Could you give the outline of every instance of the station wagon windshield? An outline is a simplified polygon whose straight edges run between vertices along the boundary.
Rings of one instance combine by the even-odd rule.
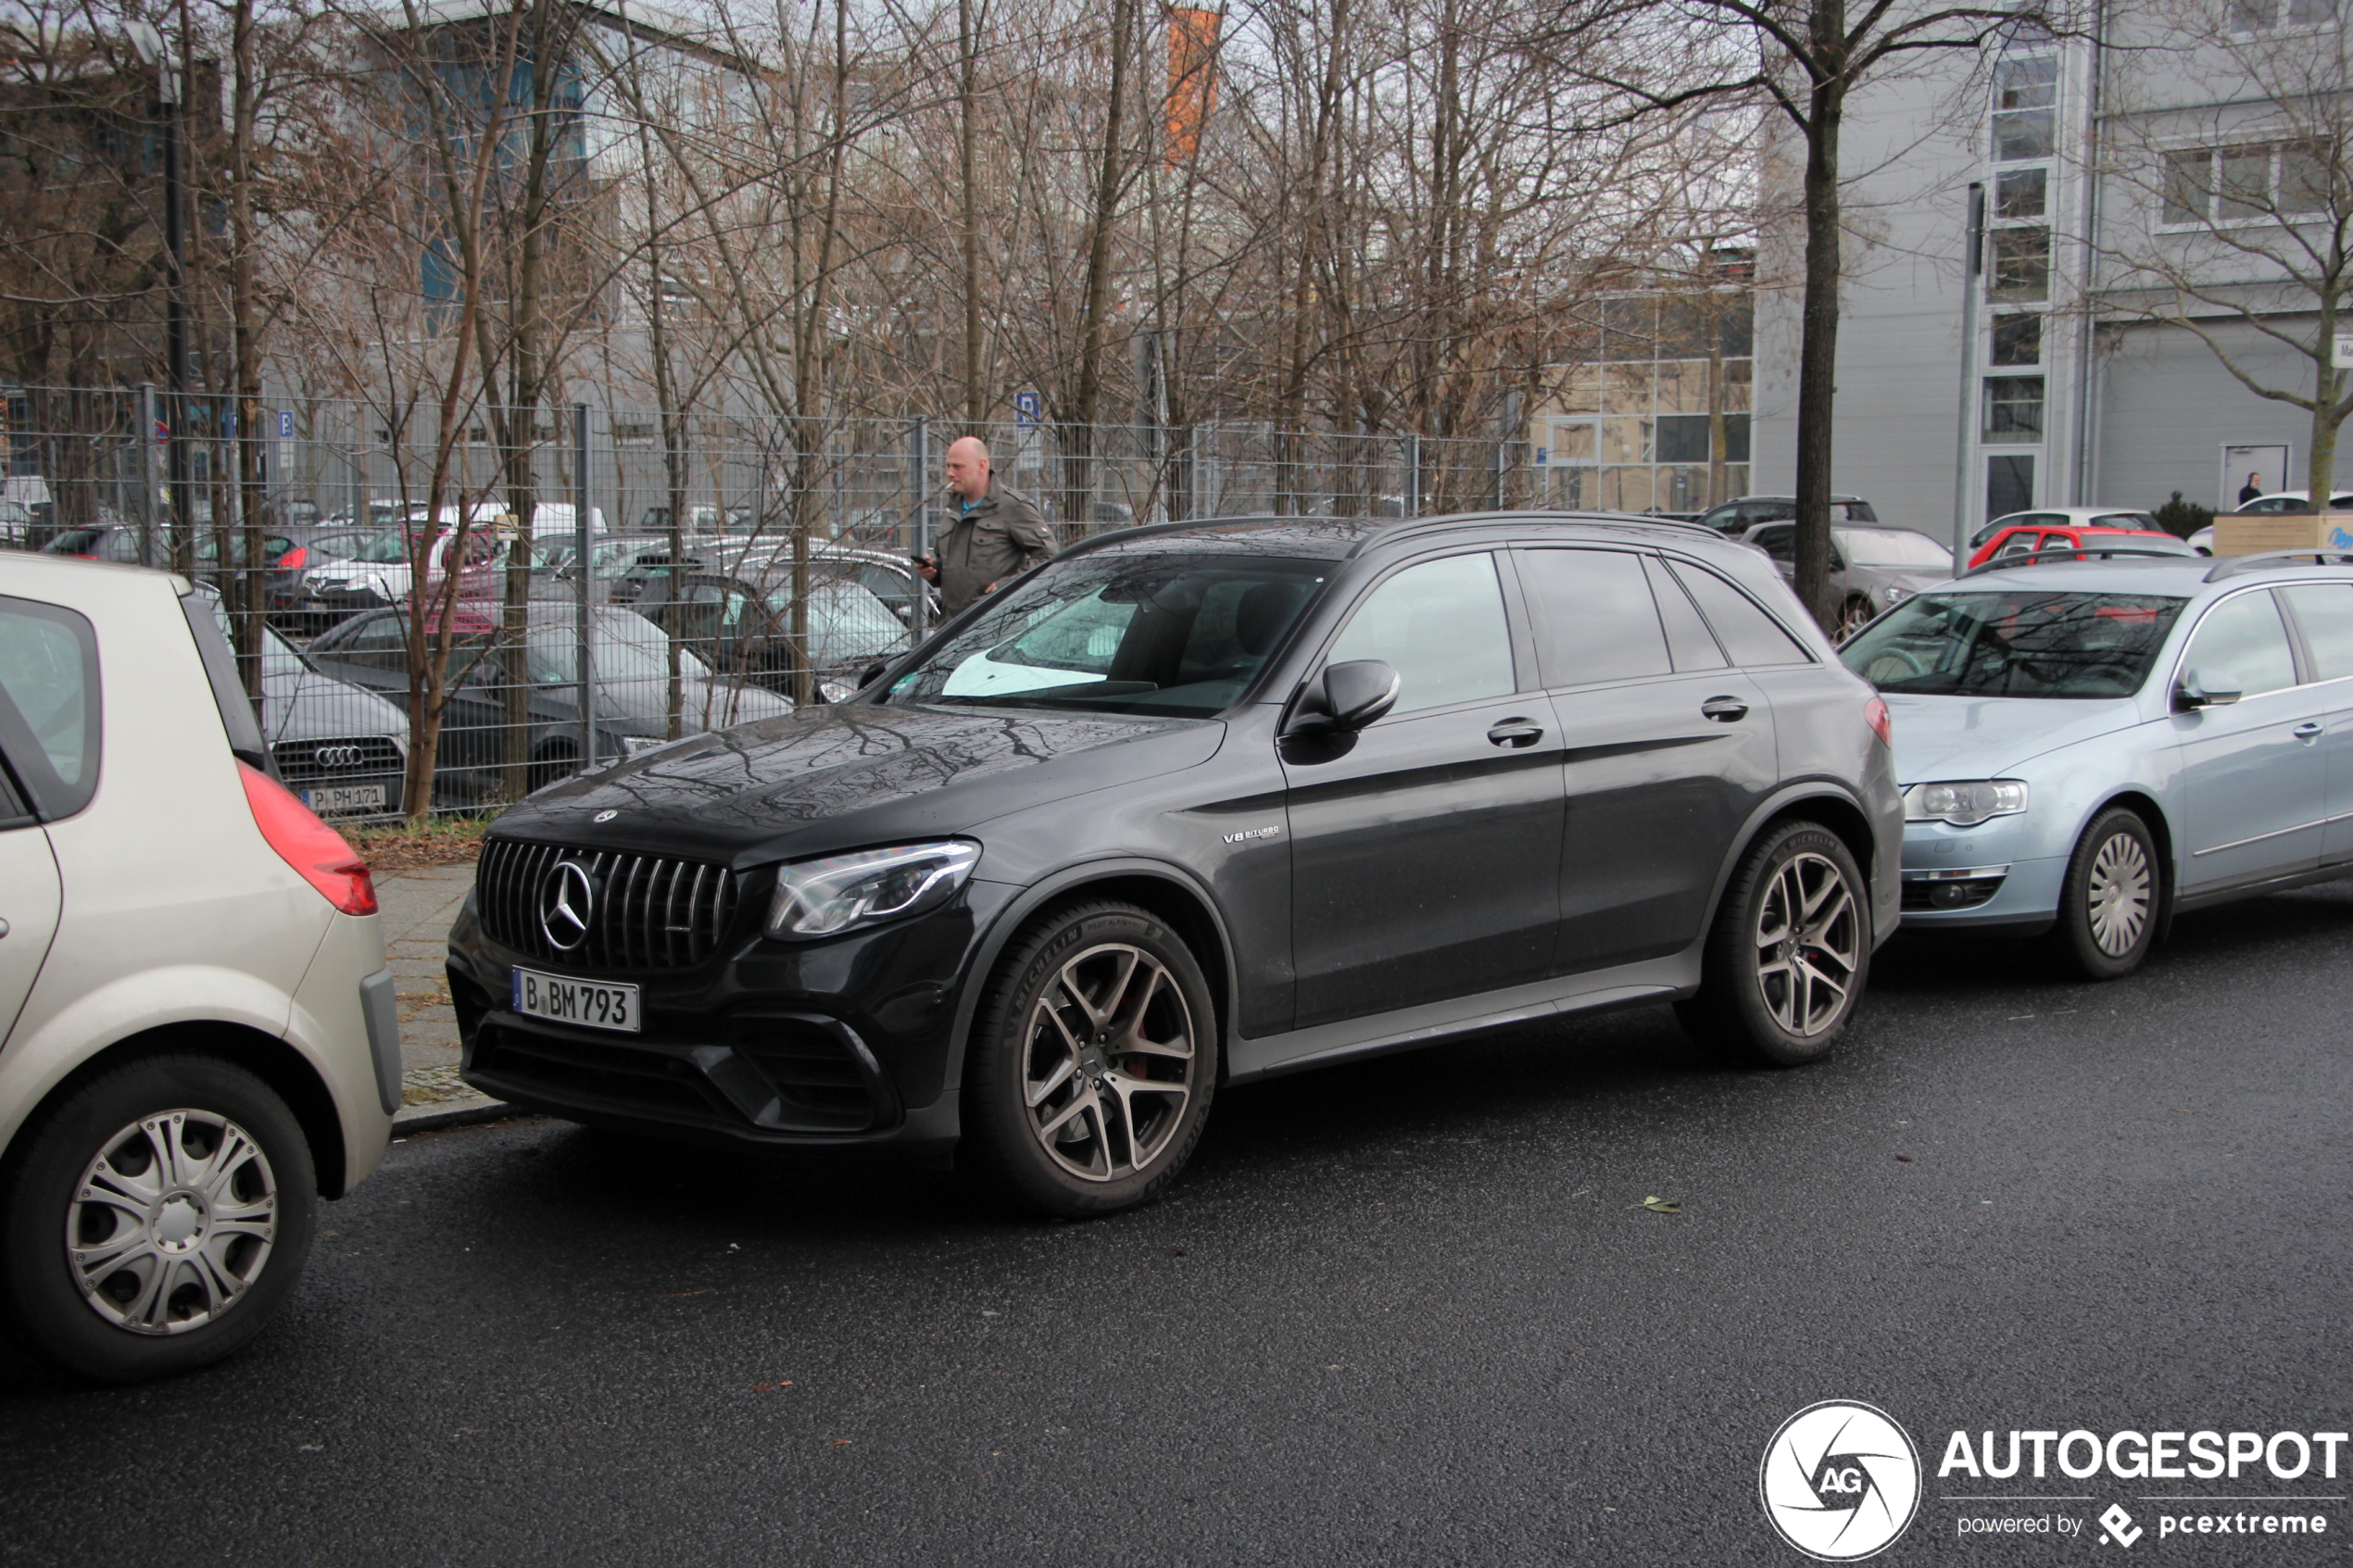
[[[1878,621],[1842,649],[1842,660],[1884,693],[2095,699],[2127,696],[2139,690],[2185,600],[2178,597],[2071,592],[1938,593],[1915,598]]]
[[[1232,553],[1197,556],[1101,554],[1057,563],[984,609],[977,619],[894,684],[885,701],[1000,707],[1053,707],[1108,712],[1207,718],[1230,707],[1326,583],[1330,562]]]

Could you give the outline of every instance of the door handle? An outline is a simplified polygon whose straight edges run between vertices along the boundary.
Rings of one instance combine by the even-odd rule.
[[[1749,710],[1748,705],[1736,696],[1719,696],[1706,700],[1702,704],[1701,712],[1705,718],[1721,722],[1734,722],[1744,717]]]
[[[0,938],[4,938],[9,934],[10,926],[5,918],[0,918]]]
[[[1542,728],[1523,718],[1503,720],[1487,732],[1487,737],[1493,745],[1514,748],[1525,748],[1537,743],[1544,733]]]
[[[2321,722],[2309,721],[2294,728],[2293,733],[2298,739],[2309,740],[2318,737],[2323,733],[2323,726]]]

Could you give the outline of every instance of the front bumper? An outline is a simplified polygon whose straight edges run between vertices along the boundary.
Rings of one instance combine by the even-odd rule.
[[[769,942],[754,930],[766,899],[754,897],[715,960],[687,970],[589,973],[498,945],[486,934],[471,897],[449,939],[448,975],[463,1043],[461,1076],[486,1094],[571,1120],[698,1141],[786,1148],[877,1148],[917,1157],[945,1157],[959,1134],[953,1068],[958,1008],[980,935],[1013,890],[975,880],[951,906],[912,921],[807,945]],[[515,967],[638,985],[643,1032],[624,1035],[522,1016],[512,1010],[510,975]]]
[[[2041,855],[2023,814],[1961,830],[1940,822],[1906,822],[1902,860],[1904,929],[1996,931],[2025,935],[2048,927],[2057,920],[2069,857]]]

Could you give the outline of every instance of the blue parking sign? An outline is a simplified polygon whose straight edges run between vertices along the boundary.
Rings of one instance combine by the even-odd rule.
[[[295,434],[295,416],[292,410],[280,410],[278,417],[278,435],[281,440],[292,440]]]
[[[1017,428],[1026,430],[1037,428],[1041,421],[1042,401],[1041,395],[1032,389],[1016,393],[1014,400]]]

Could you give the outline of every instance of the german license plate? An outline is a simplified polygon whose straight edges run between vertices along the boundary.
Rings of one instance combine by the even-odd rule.
[[[321,814],[370,809],[382,810],[386,803],[386,784],[374,784],[323,786],[304,790],[301,795],[305,804],[315,812]]]
[[[516,968],[511,972],[512,1010],[524,1015],[583,1026],[634,1033],[640,1031],[639,988],[635,985],[587,982]]]

